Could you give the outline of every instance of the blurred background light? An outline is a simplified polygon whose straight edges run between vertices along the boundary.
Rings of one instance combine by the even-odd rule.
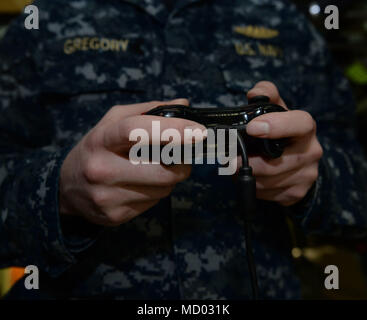
[[[314,3],[310,5],[309,9],[309,13],[312,15],[318,15],[321,11],[321,9],[319,5],[315,3]]]

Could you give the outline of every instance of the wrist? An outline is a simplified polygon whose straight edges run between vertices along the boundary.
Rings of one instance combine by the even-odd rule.
[[[60,215],[72,216],[76,215],[76,211],[72,206],[70,197],[73,193],[73,187],[68,187],[74,185],[72,177],[69,173],[72,172],[71,167],[69,164],[70,162],[71,153],[69,153],[65,159],[60,171],[59,182],[59,211]]]

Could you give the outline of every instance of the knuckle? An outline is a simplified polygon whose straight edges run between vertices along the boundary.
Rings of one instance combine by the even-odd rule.
[[[122,208],[116,212],[113,213],[108,216],[109,222],[115,225],[119,225],[127,221],[129,216],[129,210],[126,208],[124,207]]]
[[[129,221],[142,212],[139,210],[134,209],[128,206],[124,206],[115,210],[108,215],[108,217],[109,223],[114,224],[112,225],[118,226]]]
[[[98,160],[98,158],[94,157],[87,160],[83,170],[83,174],[86,180],[91,183],[97,183],[101,182],[106,179],[106,178],[108,174],[107,170],[108,171],[107,167],[103,165],[102,161]]]
[[[191,173],[191,166],[179,165],[180,166],[179,170],[175,171],[165,169],[164,168],[160,174],[161,181],[161,185],[165,187],[169,187],[173,186],[189,177]]]
[[[308,175],[308,180],[312,182],[312,183],[317,180],[319,174],[318,169],[318,167],[316,167],[311,170],[310,171]]]
[[[113,213],[114,214],[110,214],[106,215],[106,216],[108,223],[109,226],[118,226],[124,223],[125,222],[124,215]]]
[[[107,190],[100,188],[96,188],[91,191],[90,192],[90,197],[94,205],[100,208],[105,207],[106,207],[110,204],[111,198],[109,193]]]
[[[291,202],[296,202],[302,199],[303,199],[306,194],[307,193],[305,189],[300,187],[296,187],[298,188],[292,188],[288,193],[288,201]]]
[[[318,160],[322,158],[323,157],[323,153],[324,153],[323,149],[319,142],[317,141],[316,145],[314,149],[313,155],[315,160]]]
[[[305,128],[307,132],[312,132],[316,131],[316,122],[313,118],[311,114],[305,111],[299,111],[301,112],[304,119]]]

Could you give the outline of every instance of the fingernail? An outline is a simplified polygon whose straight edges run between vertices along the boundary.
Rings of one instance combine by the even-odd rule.
[[[252,121],[247,125],[246,130],[246,132],[250,135],[255,136],[259,136],[266,135],[270,133],[270,127],[268,123],[267,122],[259,121]]]
[[[168,103],[173,104],[178,104],[186,106],[189,106],[189,102],[188,99],[184,98],[177,98],[172,100]]]
[[[198,129],[202,131],[205,131],[205,134],[207,129],[204,126],[200,125],[192,125],[194,126],[189,126],[185,127],[185,130],[189,130],[193,131]]]
[[[252,98],[253,97],[264,95],[264,94],[263,90],[258,90],[260,89],[253,87],[255,88],[253,88],[248,91],[248,95],[250,92]]]

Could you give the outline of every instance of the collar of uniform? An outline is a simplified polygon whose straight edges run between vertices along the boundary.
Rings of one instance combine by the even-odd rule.
[[[172,12],[169,12],[163,0],[124,0],[122,1],[127,2],[137,6],[161,22],[166,21],[168,17],[173,15],[181,10],[187,6],[194,3],[207,1],[209,0],[172,0],[176,3]]]

